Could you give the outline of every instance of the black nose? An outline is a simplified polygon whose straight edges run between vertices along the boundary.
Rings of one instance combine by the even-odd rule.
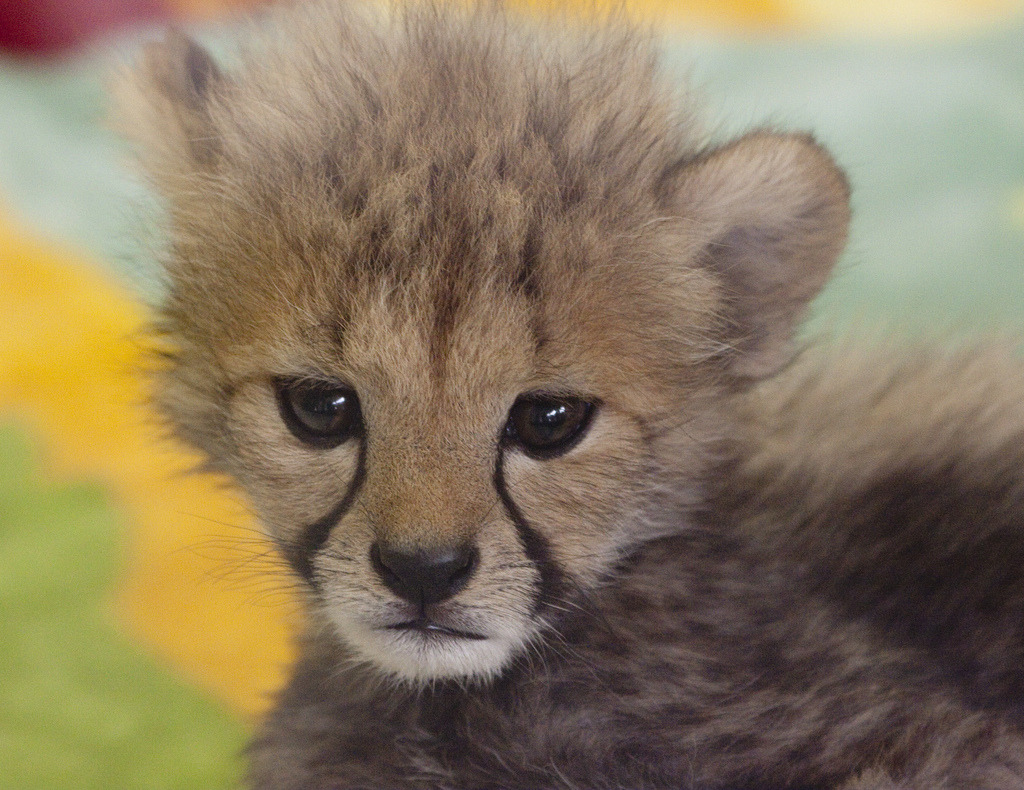
[[[477,563],[477,551],[472,545],[408,552],[394,549],[382,544],[374,543],[370,553],[371,564],[386,586],[398,596],[412,603],[425,605],[442,601],[456,594],[468,583]]]

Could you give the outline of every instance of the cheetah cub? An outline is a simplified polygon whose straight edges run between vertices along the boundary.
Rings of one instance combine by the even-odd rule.
[[[1024,788],[1024,364],[999,351],[861,355],[791,350],[794,325],[843,250],[849,213],[845,175],[810,136],[759,129],[724,145],[710,145],[644,36],[612,22],[595,29],[536,27],[493,2],[474,8],[425,2],[384,10],[323,1],[279,13],[228,71],[180,33],[148,49],[125,88],[124,112],[166,211],[168,291],[160,325],[173,349],[159,377],[161,407],[179,434],[240,483],[302,587],[309,620],[293,675],[251,748],[250,786],[256,790],[347,790],[351,788],[661,788],[907,790]]]

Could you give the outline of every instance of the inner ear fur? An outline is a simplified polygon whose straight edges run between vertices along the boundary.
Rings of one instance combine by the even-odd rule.
[[[809,301],[821,290],[845,245],[850,214],[848,180],[829,154],[809,135],[762,132],[751,133],[700,157],[684,169],[678,195],[683,216],[692,219],[704,262],[721,282],[726,301],[727,343],[732,347],[732,372],[741,379],[760,379],[775,371],[788,360],[794,329]]]
[[[170,29],[163,41],[150,43],[144,49],[138,66],[119,81],[114,90],[118,103],[119,126],[143,148],[143,163],[155,171],[172,170],[187,162],[204,169],[212,166],[217,158],[218,144],[209,111],[211,96],[226,79],[209,53],[181,31]]]

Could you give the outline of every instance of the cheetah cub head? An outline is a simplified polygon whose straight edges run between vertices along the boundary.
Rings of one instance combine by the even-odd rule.
[[[273,541],[306,587],[311,615],[334,631],[345,654],[408,682],[491,677],[524,654],[644,540],[682,530],[728,420],[723,404],[732,393],[783,363],[794,320],[823,283],[844,242],[848,214],[845,178],[810,137],[758,131],[717,148],[703,140],[645,38],[620,29],[553,35],[496,10],[444,11],[427,4],[385,17],[362,15],[349,4],[321,4],[292,12],[226,70],[183,35],[150,47],[124,88],[122,105],[149,177],[166,208],[167,295],[160,322],[173,348],[161,377],[159,401],[176,430],[243,486]]]

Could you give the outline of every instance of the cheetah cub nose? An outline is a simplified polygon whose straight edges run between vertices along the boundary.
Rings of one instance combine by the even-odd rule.
[[[398,596],[412,603],[423,605],[437,603],[453,596],[465,587],[476,567],[478,553],[474,546],[466,544],[462,546],[404,552],[376,542],[371,549],[371,562],[374,569],[388,588]]]

